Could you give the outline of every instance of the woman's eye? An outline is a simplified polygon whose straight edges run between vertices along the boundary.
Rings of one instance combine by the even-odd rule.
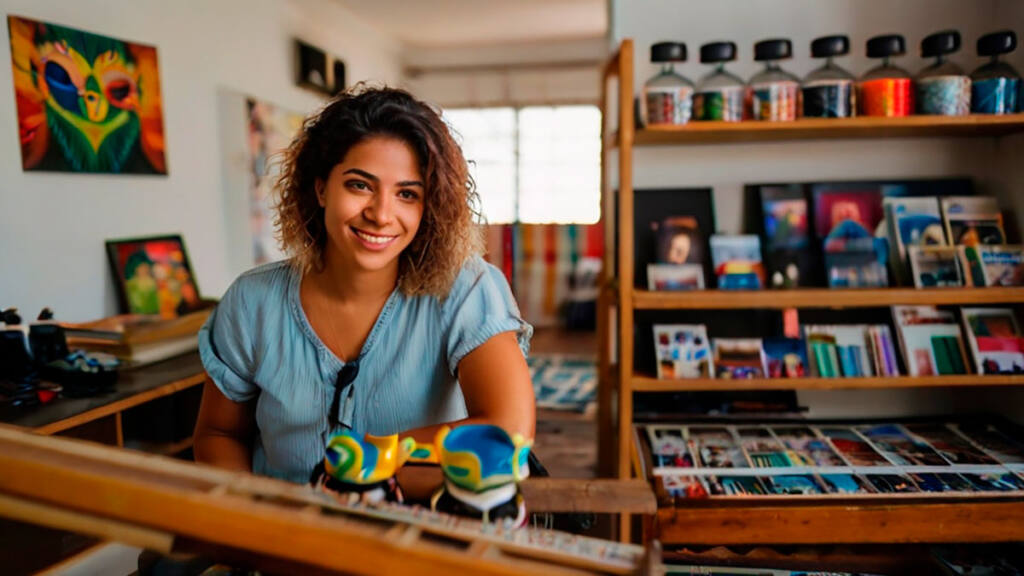
[[[370,189],[366,182],[360,181],[358,180],[348,181],[347,185],[351,188],[362,191],[368,190]]]
[[[399,195],[402,199],[411,200],[415,200],[419,198],[419,195],[415,191],[409,190],[400,190]]]

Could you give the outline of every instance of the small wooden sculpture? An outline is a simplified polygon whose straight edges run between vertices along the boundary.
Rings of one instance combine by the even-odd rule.
[[[516,527],[525,525],[527,517],[524,502],[517,484],[529,475],[528,459],[531,442],[516,434],[511,436],[502,428],[491,425],[464,425],[454,429],[442,428],[435,439],[435,448],[444,476],[444,483],[431,497],[431,509],[490,522],[505,521]]]
[[[369,504],[385,501],[402,503],[404,499],[401,489],[395,477],[396,473],[409,458],[417,443],[411,438],[399,439],[398,434],[386,436],[361,435],[349,430],[345,430],[329,438],[324,460],[314,468],[310,481],[313,486],[333,492],[346,503],[360,502]]]

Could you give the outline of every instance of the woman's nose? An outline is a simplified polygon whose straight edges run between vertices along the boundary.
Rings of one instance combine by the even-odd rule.
[[[394,196],[382,190],[376,193],[368,204],[363,216],[379,225],[385,225],[391,223],[394,217]]]

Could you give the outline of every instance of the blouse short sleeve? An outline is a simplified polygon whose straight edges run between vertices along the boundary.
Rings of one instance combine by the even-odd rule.
[[[442,317],[447,327],[446,341],[448,368],[452,375],[456,375],[458,365],[465,356],[492,337],[503,332],[514,332],[524,357],[528,354],[530,339],[533,333],[533,327],[523,320],[506,278],[497,268],[477,256],[468,262],[458,276],[442,308]]]
[[[253,337],[250,326],[246,319],[252,317],[247,314],[244,297],[244,276],[235,281],[224,295],[199,332],[199,346],[200,358],[207,373],[218,388],[226,397],[235,402],[244,402],[256,396],[259,390],[252,381],[255,370],[254,360]]]

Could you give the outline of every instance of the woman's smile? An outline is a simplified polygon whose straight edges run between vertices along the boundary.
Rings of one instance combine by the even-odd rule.
[[[353,233],[362,243],[367,249],[374,250],[382,250],[388,247],[394,240],[398,238],[398,235],[386,235],[373,233],[362,230],[355,227],[349,227]]]

